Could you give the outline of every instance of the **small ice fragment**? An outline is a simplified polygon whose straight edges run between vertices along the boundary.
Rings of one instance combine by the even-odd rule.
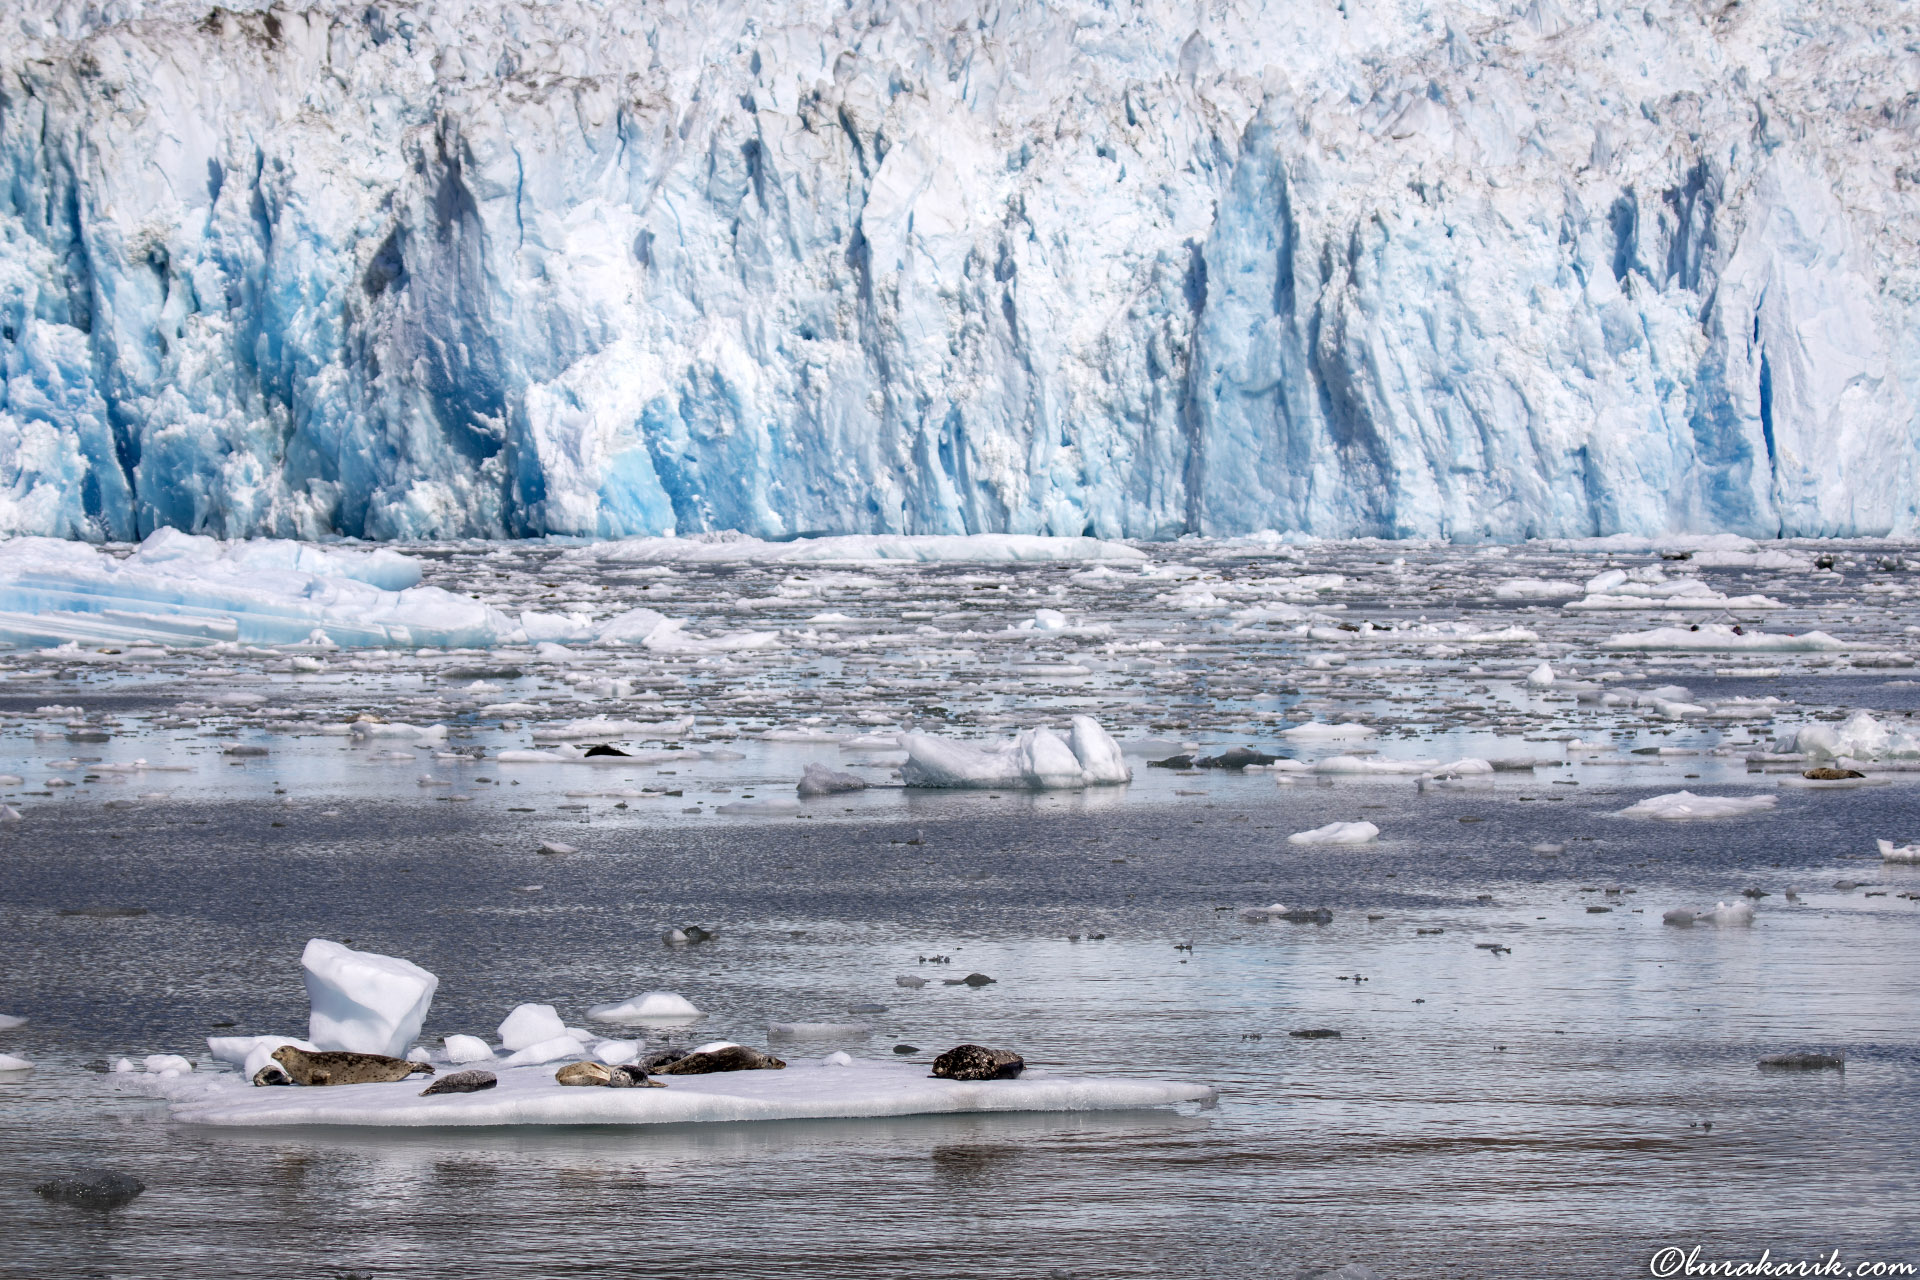
[[[1550,665],[1543,662],[1526,676],[1526,684],[1532,688],[1543,688],[1551,686],[1555,680],[1555,674]]]
[[[651,1019],[684,1019],[702,1016],[702,1012],[693,1003],[677,993],[656,990],[647,992],[620,1002],[596,1006],[588,1009],[588,1017],[597,1021],[614,1022],[630,1022]]]
[[[806,765],[805,773],[797,788],[800,797],[811,797],[838,794],[866,789],[866,780],[847,772],[835,770],[816,762]]]
[[[35,1065],[27,1059],[10,1054],[0,1053],[0,1072],[8,1072],[32,1070]]]
[[[25,1024],[29,1020],[23,1016],[0,1014],[0,1031],[10,1030]]]
[[[1753,924],[1755,913],[1752,903],[1746,902],[1729,903],[1718,902],[1713,910],[1701,913],[1696,917],[1698,921],[1723,926],[1742,926]]]
[[[178,1055],[164,1054],[146,1055],[142,1064],[146,1073],[159,1074],[170,1071],[182,1074],[194,1071],[194,1064],[188,1059]]]
[[[896,986],[912,989],[919,989],[927,985],[928,979],[916,976],[903,975],[895,977]]]
[[[116,1060],[112,1068],[113,1073],[120,1074],[128,1074],[135,1073],[140,1069],[129,1058],[123,1057]]]
[[[21,813],[10,805],[0,803],[0,823],[7,824],[16,823],[23,820]]]
[[[1695,924],[1698,915],[1693,911],[1681,908],[1667,910],[1662,917],[1663,923],[1667,925],[1686,927]]]
[[[1380,830],[1370,822],[1360,821],[1356,822],[1336,822],[1311,830],[1292,834],[1288,838],[1288,843],[1298,845],[1357,845],[1371,842],[1377,839]]]
[[[472,1036],[456,1034],[445,1037],[444,1046],[449,1062],[459,1064],[491,1060],[495,1056],[492,1048],[482,1039]]]
[[[852,1058],[844,1051],[836,1051],[822,1060],[824,1066],[847,1067],[852,1066]]]
[[[1894,863],[1920,863],[1920,844],[1911,844],[1903,846],[1896,846],[1889,840],[1881,839],[1876,842],[1883,861]]]
[[[309,1038],[323,1050],[345,1050],[399,1057],[414,1040],[429,1009],[438,984],[436,976],[404,959],[353,950],[341,944],[316,938],[308,943],[301,960],[302,974],[311,1005]]]
[[[1281,731],[1281,736],[1302,741],[1330,741],[1361,738],[1373,735],[1376,731],[1370,726],[1351,723],[1330,724],[1321,722],[1306,722]]]
[[[405,1055],[405,1060],[412,1062],[431,1063],[432,1059],[431,1052],[423,1046],[414,1046],[408,1050]]]
[[[564,855],[578,852],[577,847],[556,841],[544,841],[538,847],[537,852],[547,855]]]
[[[610,1067],[634,1061],[646,1043],[642,1040],[623,1040],[611,1039],[597,1042],[591,1050],[592,1058]]]
[[[502,1047],[510,1051],[516,1051],[566,1035],[567,1031],[554,1006],[547,1004],[523,1003],[512,1010],[499,1026],[498,1033]]]

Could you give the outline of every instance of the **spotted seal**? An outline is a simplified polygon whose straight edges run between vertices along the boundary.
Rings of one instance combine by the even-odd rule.
[[[933,1077],[965,1081],[978,1081],[1015,1078],[1023,1072],[1025,1063],[1021,1056],[1011,1051],[994,1049],[972,1044],[962,1044],[940,1055],[934,1061],[931,1073]]]
[[[252,1078],[255,1085],[278,1085],[295,1084],[313,1086],[398,1082],[414,1074],[434,1075],[434,1068],[429,1064],[381,1055],[341,1051],[307,1052],[288,1044],[274,1050],[271,1061],[259,1069]]]
[[[610,1067],[594,1061],[578,1061],[563,1066],[556,1072],[555,1081],[564,1086],[598,1086],[618,1088],[651,1087],[665,1087],[663,1082],[650,1079],[647,1071],[638,1065],[626,1064]]]
[[[741,1045],[727,1045],[722,1047],[689,1053],[674,1060],[651,1068],[659,1074],[672,1075],[692,1075],[746,1070],[783,1069],[787,1066],[784,1061]]]

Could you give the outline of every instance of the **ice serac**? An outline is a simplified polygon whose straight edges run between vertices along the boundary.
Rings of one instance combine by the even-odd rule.
[[[310,1001],[309,1040],[323,1050],[344,1050],[401,1057],[417,1037],[437,987],[437,976],[404,959],[357,951],[334,941],[316,938],[308,942],[301,959],[302,976]]]
[[[374,3],[0,0],[0,529],[130,539],[164,525],[231,536],[753,533],[1166,535],[1264,530],[1502,538],[1721,529],[1755,535],[1865,533],[1914,528],[1920,354],[1920,186],[1901,177],[1920,140],[1920,74],[1880,2],[1604,5],[1597,0],[1144,4],[857,0],[666,0],[640,8],[575,0],[378,0]]]

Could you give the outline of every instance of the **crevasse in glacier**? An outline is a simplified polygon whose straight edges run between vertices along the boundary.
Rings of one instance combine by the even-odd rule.
[[[130,539],[164,526],[228,536],[424,536],[1006,532],[1141,537],[1262,530],[1496,538],[1721,529],[1757,536],[1912,531],[1920,364],[1920,206],[1912,173],[1920,76],[1903,10],[1881,3],[1437,3],[1343,0],[1208,5],[844,0],[244,5],[0,1],[0,531]]]

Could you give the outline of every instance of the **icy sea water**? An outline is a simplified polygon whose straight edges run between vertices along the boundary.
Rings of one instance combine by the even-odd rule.
[[[680,1275],[695,1267],[756,1276],[1306,1276],[1355,1260],[1386,1276],[1639,1276],[1656,1247],[1702,1244],[1708,1257],[1920,1259],[1915,1083],[1920,1083],[1920,867],[1881,864],[1872,841],[1920,835],[1920,798],[1899,757],[1868,765],[1886,785],[1820,792],[1783,787],[1807,762],[1765,760],[1777,736],[1866,707],[1897,732],[1910,729],[1905,570],[1871,547],[1835,567],[1705,576],[1729,595],[1766,591],[1780,610],[1599,615],[1491,598],[1495,579],[1658,567],[1656,557],[1347,546],[1263,559],[1186,546],[1119,580],[1069,567],[682,571],[669,582],[701,629],[779,626],[781,647],[742,654],[323,654],[317,672],[272,649],[0,657],[0,763],[24,820],[0,830],[0,1011],[31,1018],[0,1041],[38,1069],[0,1080],[0,1276]],[[892,1045],[1005,1044],[1052,1070],[1209,1080],[1219,1105],[1129,1113],[460,1133],[194,1129],[102,1067],[123,1054],[204,1053],[203,1036],[303,1029],[298,950],[313,935],[414,959],[442,977],[423,1040],[491,1031],[516,1002],[548,1001],[575,1024],[589,1005],[665,987],[709,1011],[684,1037],[765,1044],[768,1022],[845,1018],[851,1005],[885,1003],[870,1037],[791,1048],[891,1057]],[[915,793],[884,786],[900,754],[837,740],[907,727],[977,738],[1073,712],[1096,713],[1133,751],[1133,785],[1078,794]],[[1245,741],[1313,764],[1337,752],[1540,762],[1451,789],[1393,776],[1304,778],[1146,767],[1181,742],[1209,752]],[[632,573],[470,547],[445,550],[446,584],[631,605]],[[1606,635],[1706,618],[1782,632],[1822,626],[1849,648],[1817,654],[1623,654],[1597,648]],[[502,763],[540,728],[595,714],[670,724],[613,766]],[[106,1215],[41,1202],[30,1187],[79,1163],[134,1172],[150,1190]],[[1616,811],[1676,790],[1780,797],[1771,813],[1688,825],[1639,822]],[[809,761],[864,772],[876,789],[809,802],[798,816],[724,816],[718,804],[786,797]],[[1661,912],[1733,899],[1763,891],[1751,928],[1664,927]],[[450,727],[445,744],[329,733],[361,712]],[[1362,818],[1382,828],[1377,845],[1292,847],[1287,833]],[[1845,1073],[1762,1074],[1761,1055],[1846,1050]],[[1305,743],[1282,732],[1307,718],[1368,723],[1365,742]],[[1274,902],[1332,910],[1331,924],[1247,923],[1237,909]],[[806,625],[818,613],[876,614],[896,612],[851,638]],[[1293,596],[1300,618],[1234,618],[1247,600]],[[1017,631],[1039,604],[1067,612],[1067,634]],[[694,948],[664,945],[663,928],[700,923],[719,936]],[[1524,684],[1543,659],[1560,683]],[[976,970],[993,986],[944,985]]]

